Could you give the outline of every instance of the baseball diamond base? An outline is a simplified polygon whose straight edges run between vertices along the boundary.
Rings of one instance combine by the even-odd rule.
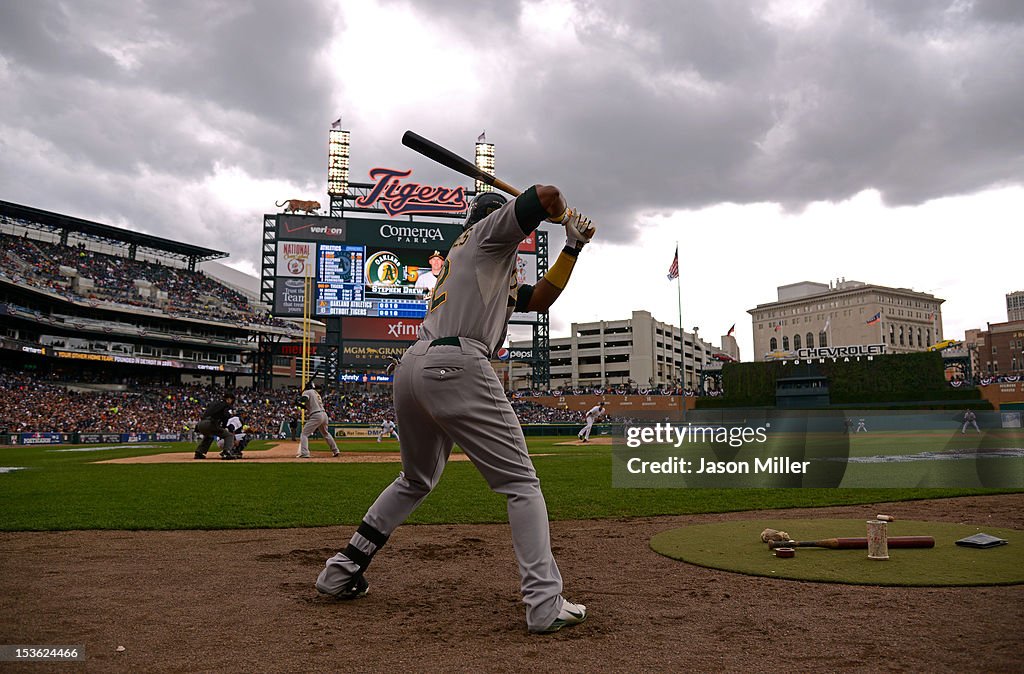
[[[684,527],[663,532],[652,537],[650,545],[653,550],[668,557],[700,566],[756,576],[820,582],[891,586],[968,586],[1024,584],[1024,531],[968,524],[922,521],[896,521],[888,525],[888,536],[922,535],[935,537],[935,547],[931,549],[890,549],[888,561],[868,560],[866,550],[841,550],[822,548],[797,548],[794,558],[778,558],[758,537],[765,527],[786,530],[794,539],[806,541],[838,537],[865,537],[866,521],[874,516],[866,511],[865,518],[850,520],[818,519],[781,519],[730,521]],[[975,549],[956,546],[953,541],[981,532],[1007,539],[1009,544],[989,549]]]

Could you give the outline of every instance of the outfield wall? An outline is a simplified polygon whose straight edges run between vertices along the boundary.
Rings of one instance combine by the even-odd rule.
[[[609,416],[613,417],[626,417],[669,416],[678,415],[685,404],[685,409],[694,409],[697,397],[650,395],[579,395],[577,396],[544,396],[519,398],[523,402],[529,402],[552,408],[580,412],[581,422],[586,411],[604,401]]]
[[[979,386],[978,390],[983,398],[992,404],[994,408],[999,409],[1006,407],[1024,405],[1024,382],[1006,382],[1002,383],[995,383],[983,386]]]

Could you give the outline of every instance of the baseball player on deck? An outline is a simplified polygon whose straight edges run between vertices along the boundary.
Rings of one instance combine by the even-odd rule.
[[[469,206],[464,233],[454,242],[428,302],[428,314],[420,329],[419,340],[406,350],[395,372],[394,401],[398,423],[404,430],[401,441],[402,473],[378,496],[344,550],[327,561],[315,584],[320,592],[347,600],[367,594],[366,568],[394,530],[414,511],[438,482],[455,442],[466,453],[494,491],[506,495],[514,549],[519,565],[528,630],[544,634],[585,621],[587,608],[562,598],[562,580],[551,550],[546,503],[518,420],[488,359],[504,342],[512,311],[547,311],[566,286],[579,253],[595,232],[589,220],[569,209],[556,187],[535,185],[511,202],[496,192],[481,192]],[[548,272],[535,286],[517,284],[515,265],[517,246],[546,219],[565,225],[568,242]]]
[[[605,407],[605,403],[601,402],[600,404],[593,407],[587,411],[585,418],[586,425],[578,434],[578,438],[583,442],[588,442],[592,428],[595,422],[607,414]]]
[[[329,419],[324,408],[321,397],[315,387],[315,383],[311,380],[306,384],[300,399],[300,406],[306,407],[307,415],[306,420],[302,427],[299,443],[299,450],[295,458],[310,458],[310,454],[308,444],[310,436],[319,430],[332,450],[332,455],[337,458],[340,454],[339,449],[329,430]]]
[[[394,437],[396,441],[400,441],[399,435],[397,434],[396,425],[390,418],[386,418],[382,423],[381,427],[382,431],[377,438],[377,443],[381,442],[382,437]]]

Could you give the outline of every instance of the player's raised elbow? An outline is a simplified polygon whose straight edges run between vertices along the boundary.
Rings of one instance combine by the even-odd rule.
[[[550,217],[557,217],[562,215],[566,208],[566,202],[561,192],[558,187],[547,185],[536,185],[535,187],[537,196],[540,203],[546,211]]]

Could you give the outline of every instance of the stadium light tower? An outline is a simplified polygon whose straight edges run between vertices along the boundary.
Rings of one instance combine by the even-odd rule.
[[[332,197],[341,197],[347,193],[349,180],[349,165],[350,131],[341,129],[341,117],[331,125],[329,136],[328,187],[328,194]]]
[[[475,163],[477,167],[491,175],[494,175],[495,164],[494,155],[494,144],[486,141],[485,131],[478,136],[475,148]],[[475,191],[478,193],[494,190],[491,186],[479,180],[475,180]]]

